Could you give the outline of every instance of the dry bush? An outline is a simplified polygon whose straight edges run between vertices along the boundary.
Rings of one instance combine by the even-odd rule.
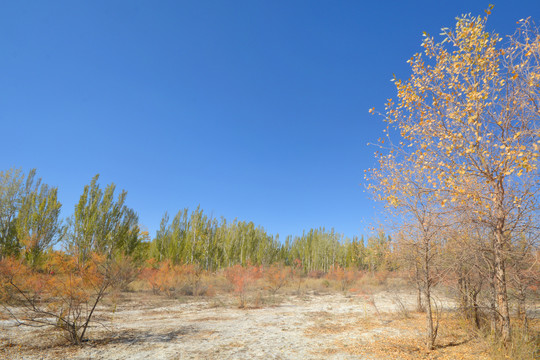
[[[52,254],[45,262],[42,269],[33,269],[27,266],[22,262],[12,258],[5,258],[0,263],[1,300],[3,312],[15,320],[18,324],[36,327],[44,327],[51,326],[59,330],[64,337],[73,344],[80,344],[84,341],[86,332],[92,320],[95,309],[113,283],[117,282],[119,276],[112,261],[93,253],[90,260],[80,264],[77,258],[58,252]]]
[[[187,296],[213,296],[215,292],[211,285],[205,285],[209,277],[207,273],[197,264],[192,264],[174,265],[169,260],[165,260],[158,264],[152,259],[147,262],[147,266],[140,272],[139,278],[145,282],[156,295],[163,293],[170,298],[175,298],[180,295]]]
[[[288,267],[282,265],[274,264],[264,269],[263,274],[266,283],[266,287],[270,292],[274,296],[281,287],[285,286],[289,282],[291,278],[292,270]]]
[[[409,309],[407,308],[403,302],[402,298],[399,293],[392,293],[390,296],[392,302],[396,307],[398,312],[402,318],[407,319],[411,317]]]
[[[320,270],[311,270],[307,275],[308,278],[313,279],[318,279],[322,278],[326,275],[325,272],[324,272]]]
[[[383,285],[387,284],[389,277],[391,273],[389,271],[385,270],[381,270],[374,272],[374,279],[377,285]]]
[[[261,277],[261,269],[260,267],[248,265],[245,268],[241,265],[236,265],[231,267],[230,267],[225,270],[225,276],[232,286],[233,286],[234,292],[238,297],[239,302],[238,306],[241,308],[245,308],[247,299],[246,294],[248,287],[252,285],[257,279]]]
[[[16,299],[16,291],[12,288],[11,282],[15,276],[19,276],[25,279],[29,276],[27,274],[29,269],[25,265],[13,258],[8,257],[0,260],[0,303],[4,304],[6,303],[10,303]]]
[[[116,276],[116,281],[113,285],[114,288],[121,291],[128,291],[130,284],[134,282],[139,276],[141,272],[141,268],[137,267],[132,258],[124,255],[120,255],[115,259],[114,264]]]
[[[531,319],[528,327],[523,326],[518,319],[515,319],[512,329],[512,337],[510,342],[506,343],[499,336],[495,336],[486,329],[483,338],[489,350],[490,356],[493,360],[503,360],[507,359],[520,360],[533,360],[540,359],[540,319]]]
[[[147,281],[153,292],[155,294],[165,293],[168,297],[173,298],[177,296],[177,292],[182,285],[182,270],[180,266],[174,265],[168,260],[163,261],[156,267],[154,260],[148,261],[148,266],[142,270],[140,277]]]
[[[213,294],[212,288],[203,286],[203,278],[205,274],[204,270],[197,264],[183,264],[180,268],[181,277],[183,281],[183,285],[181,289],[181,295],[191,295],[196,296]]]
[[[388,287],[389,279],[390,272],[384,270],[380,270],[375,272],[366,272],[358,279],[355,286],[363,291],[373,292],[382,291]]]
[[[329,280],[325,278],[315,279],[317,278],[305,278],[303,281],[303,286],[306,291],[310,291],[315,295],[327,293],[332,291],[331,285]]]
[[[293,262],[291,267],[292,273],[292,277],[295,281],[297,288],[296,290],[299,295],[301,287],[301,286],[304,281],[305,281],[304,272],[304,268],[301,260],[297,258]]]
[[[220,294],[229,294],[232,290],[232,286],[228,279],[226,278],[225,273],[225,269],[214,272],[207,272],[203,275],[202,280],[205,285],[206,289],[205,294],[207,296],[214,296]]]
[[[384,284],[393,289],[410,289],[412,284],[406,271],[390,271],[387,275],[383,275],[387,277],[386,278],[383,283]]]
[[[355,282],[358,278],[359,279],[363,274],[354,269],[348,268],[350,269],[345,269],[338,265],[333,267],[332,267],[328,274],[327,273],[327,278],[338,282],[340,291],[346,292]]]

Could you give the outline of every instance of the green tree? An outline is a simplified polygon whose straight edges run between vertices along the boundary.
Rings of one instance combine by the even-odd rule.
[[[35,169],[31,170],[26,178],[20,169],[11,169],[6,171],[0,172],[0,258],[11,255],[18,255],[20,250],[20,245],[17,237],[16,224],[16,220],[22,203],[25,196],[29,193],[33,183],[35,175]]]
[[[70,252],[78,256],[80,261],[86,261],[92,251],[101,254],[113,255],[120,254],[131,256],[141,243],[137,214],[125,205],[127,192],[123,191],[114,200],[115,184],[109,184],[103,191],[98,184],[99,175],[95,175],[90,184],[85,186],[83,192],[72,216],[68,221],[68,230],[66,238],[66,244]]]
[[[21,170],[12,169],[0,173],[0,258],[8,255],[19,256],[22,249],[26,262],[32,266],[38,265],[44,251],[45,251],[61,239],[63,230],[62,223],[59,217],[61,206],[57,196],[57,189],[42,183],[41,179],[36,179],[36,170],[32,168],[26,177]]]
[[[23,198],[16,221],[16,230],[18,241],[23,248],[26,261],[31,266],[39,265],[41,259],[44,252],[58,242],[62,237],[64,230],[60,216],[61,203],[58,201],[57,192],[57,188],[53,188],[43,183],[38,190],[37,185]]]

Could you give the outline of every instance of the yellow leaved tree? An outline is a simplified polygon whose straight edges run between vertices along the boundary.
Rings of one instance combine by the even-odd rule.
[[[440,207],[455,211],[467,211],[468,221],[483,225],[489,229],[492,248],[498,329],[504,340],[510,340],[511,332],[507,288],[507,263],[512,240],[531,223],[531,214],[537,211],[540,101],[540,37],[537,30],[529,19],[520,20],[515,34],[505,39],[486,30],[487,17],[461,16],[453,29],[443,28],[441,43],[425,33],[421,51],[408,60],[412,73],[408,80],[394,79],[397,91],[397,100],[387,101],[384,117],[389,126],[398,131],[402,140],[399,144],[390,144],[388,153],[376,155],[382,165],[369,173],[383,172],[390,177],[372,180],[372,187],[381,199],[395,206],[406,193],[402,190],[416,187],[423,191],[429,191],[430,201],[436,197]],[[384,171],[385,165],[394,162],[400,172]]]

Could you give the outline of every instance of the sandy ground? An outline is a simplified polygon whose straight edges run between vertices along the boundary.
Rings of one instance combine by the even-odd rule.
[[[14,327],[11,320],[0,320],[0,358],[11,359],[258,359],[383,359],[388,357],[361,350],[363,346],[374,342],[395,339],[421,338],[423,329],[416,326],[407,327],[407,320],[398,322],[393,321],[403,315],[403,307],[412,309],[416,301],[413,293],[381,292],[372,296],[345,295],[340,293],[291,295],[284,297],[275,304],[267,303],[258,308],[238,309],[235,305],[235,299],[227,296],[204,299],[173,300],[144,293],[130,293],[116,308],[107,329],[101,326],[92,328],[88,334],[89,340],[83,347],[65,345],[56,333],[50,330],[24,327]],[[101,309],[97,320],[112,312]],[[453,306],[447,300],[443,306]]]

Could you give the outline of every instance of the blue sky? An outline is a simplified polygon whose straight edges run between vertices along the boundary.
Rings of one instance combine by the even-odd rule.
[[[394,72],[399,79],[409,76],[406,60],[419,50],[423,31],[437,36],[441,27],[453,27],[455,17],[463,13],[482,14],[489,2],[477,1],[145,1],[68,1],[1,1],[0,9],[0,122],[2,130],[0,170],[36,168],[45,182],[58,187],[64,216],[70,215],[76,201],[94,174],[99,173],[102,186],[111,182],[128,191],[128,205],[138,212],[141,223],[154,233],[165,210],[172,214],[185,207],[194,208],[199,205],[212,216],[251,221],[280,236],[301,234],[302,230],[324,226],[350,236],[367,233],[378,217],[374,204],[363,191],[363,170],[374,165],[373,148],[366,144],[382,135],[382,120],[367,114],[370,107],[382,108],[386,99],[396,95],[390,80]],[[516,20],[530,16],[540,22],[540,1],[497,1],[488,28],[504,35],[514,32]]]

